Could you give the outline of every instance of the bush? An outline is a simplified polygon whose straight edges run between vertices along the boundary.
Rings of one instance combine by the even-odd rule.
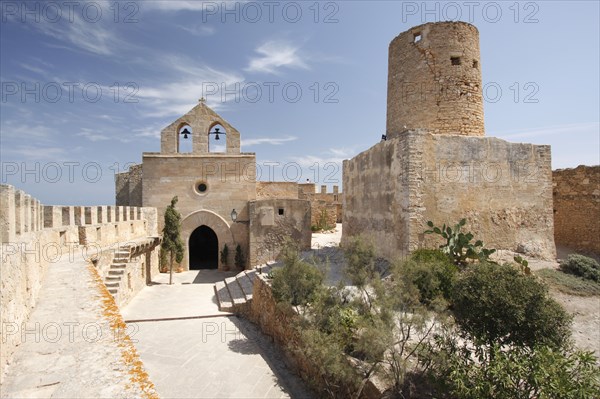
[[[351,237],[345,247],[344,255],[346,259],[347,263],[344,273],[349,279],[352,284],[358,287],[364,287],[370,281],[378,276],[375,261],[375,253],[374,246],[370,243],[366,241],[361,237]]]
[[[284,249],[284,267],[273,270],[272,289],[274,298],[279,302],[286,302],[296,307],[305,305],[313,301],[316,297],[324,279],[324,273],[314,266],[307,263],[301,260],[297,252],[289,249]]]
[[[235,266],[239,269],[244,270],[245,268],[245,259],[240,245],[238,244],[236,247],[236,249],[234,261]]]
[[[419,249],[413,253],[408,260],[400,264],[399,270],[396,274],[416,286],[420,294],[420,302],[426,305],[431,305],[436,299],[440,298],[449,299],[458,270],[457,266],[453,264],[447,256],[439,250],[423,249]]]
[[[451,340],[445,342],[435,354],[430,373],[433,380],[437,382],[441,396],[459,399],[471,399],[490,398],[499,399],[528,398],[594,399],[600,396],[600,370],[595,363],[595,358],[592,353],[580,352],[570,353],[544,346],[531,350],[521,347],[500,348],[495,346],[492,351],[492,355],[488,357],[482,355],[478,348],[469,348]]]
[[[570,295],[587,296],[593,296],[597,295],[600,296],[600,283],[585,279],[554,269],[542,269],[535,272],[536,275],[540,277],[550,286],[560,291]]]
[[[464,272],[457,280],[452,290],[451,299],[454,314],[460,329],[470,337],[477,344],[497,345],[512,344],[532,348],[537,345],[542,344],[554,347],[562,347],[568,343],[570,335],[570,326],[571,318],[557,302],[550,298],[546,287],[532,276],[523,275],[512,266],[485,262]]]
[[[600,282],[600,265],[596,260],[579,254],[568,255],[566,260],[561,263],[559,267],[563,272],[581,277],[585,279],[591,280],[596,282]]]

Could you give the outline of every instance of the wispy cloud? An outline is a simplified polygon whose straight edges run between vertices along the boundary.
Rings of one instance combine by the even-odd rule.
[[[278,138],[280,137],[250,138],[241,140],[241,145],[245,147],[263,144],[280,145],[288,142],[297,140],[297,137],[293,136],[287,136],[289,137]]]
[[[297,163],[301,166],[307,168],[317,164],[322,166],[328,163],[338,164],[341,171],[341,167],[343,160],[348,159],[356,155],[357,151],[352,148],[331,148],[317,155],[291,156],[290,160]]]
[[[106,141],[111,139],[112,138],[108,136],[103,134],[95,133],[92,129],[82,128],[83,131],[77,134],[76,135],[76,136],[80,136],[85,138],[93,142],[102,141]]]
[[[310,69],[304,59],[305,57],[301,55],[298,48],[290,43],[285,41],[268,41],[254,50],[260,55],[251,59],[248,66],[245,70],[251,72],[255,72],[270,73],[274,74],[278,73],[278,69],[283,67],[297,69]]]
[[[221,4],[213,1],[185,0],[161,0],[159,1],[147,1],[143,2],[143,6],[145,9],[165,11],[202,11],[206,10],[210,7],[212,8]],[[233,1],[223,1],[223,3],[230,3]]]
[[[28,160],[32,160],[61,159],[67,153],[63,147],[52,147],[40,146],[38,147],[26,145],[22,145],[14,148],[6,149],[4,151],[11,154],[17,155],[23,158]]]
[[[215,28],[210,26],[204,25],[199,25],[195,26],[180,26],[180,30],[181,29],[195,36],[210,36],[214,34],[215,34],[216,30]]]
[[[507,131],[503,132],[496,132],[495,135],[500,138],[507,139],[522,138],[541,137],[559,134],[578,133],[593,133],[598,134],[600,130],[600,122],[588,122],[584,123],[569,124],[559,125],[555,125]]]

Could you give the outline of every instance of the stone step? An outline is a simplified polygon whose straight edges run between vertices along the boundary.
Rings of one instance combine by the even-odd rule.
[[[231,298],[234,305],[240,305],[245,303],[246,299],[244,294],[240,286],[237,282],[235,277],[231,277],[226,279],[225,278],[225,283],[228,290]]]
[[[125,270],[109,270],[108,274],[110,275],[108,276],[116,276],[123,275]]]
[[[118,293],[118,289],[116,288],[108,288],[108,292],[114,296]]]
[[[126,263],[113,263],[110,268],[113,269],[125,269],[127,265]]]
[[[116,281],[117,282],[121,280],[121,276],[107,276],[105,279],[106,282],[112,282]]]
[[[244,295],[246,301],[248,301],[252,299],[253,286],[253,283],[244,271],[236,276],[236,280],[242,291]]]
[[[113,257],[113,262],[118,263],[127,263],[129,260],[129,256],[121,255],[123,256],[119,255]]]
[[[107,288],[119,287],[120,283],[119,281],[107,281],[106,280],[105,285]]]
[[[217,299],[218,306],[220,311],[231,312],[233,309],[233,304],[230,296],[224,281],[219,281],[214,286],[215,295]]]

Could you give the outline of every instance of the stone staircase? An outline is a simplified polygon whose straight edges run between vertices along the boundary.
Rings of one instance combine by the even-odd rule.
[[[130,249],[127,245],[119,248],[115,251],[114,257],[106,277],[105,278],[105,284],[108,290],[115,298],[117,297],[122,278],[125,272],[127,264],[130,259]]]
[[[224,281],[217,282],[214,286],[215,293],[218,305],[220,311],[233,313],[235,308],[247,303],[252,299],[252,295],[254,280],[259,273],[268,274],[273,267],[274,262],[269,264],[257,267],[253,269],[243,271],[233,277],[226,278]]]

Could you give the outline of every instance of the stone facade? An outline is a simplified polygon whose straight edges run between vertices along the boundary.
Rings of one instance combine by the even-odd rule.
[[[438,236],[423,234],[427,221],[432,220],[436,225],[453,224],[465,216],[469,222],[466,227],[491,248],[512,250],[547,259],[555,257],[553,234],[551,164],[549,147],[529,144],[514,144],[495,138],[451,136],[410,131],[378,144],[348,161],[344,161],[344,183],[345,191],[343,240],[362,233],[375,244],[379,256],[391,259],[405,256],[415,248],[439,246]]]
[[[55,263],[82,256],[93,264],[103,280],[108,276],[117,251],[122,247],[135,248],[131,259],[122,270],[124,276],[116,299],[119,304],[124,304],[138,292],[158,269],[156,209],[149,208],[102,206],[85,207],[77,206],[45,206],[24,192],[7,185],[0,185],[0,221],[2,228],[0,255],[2,262],[2,272],[0,276],[0,308],[0,323],[3,327],[0,353],[2,374],[15,349],[21,342],[21,334],[6,334],[8,326],[21,326],[28,318],[37,301],[39,291],[46,272]]]
[[[185,244],[185,254],[181,267],[185,270],[192,268],[217,267],[220,271],[233,268],[236,246],[240,245],[247,267],[255,266],[258,261],[263,262],[265,257],[256,255],[268,253],[263,247],[266,233],[261,227],[264,223],[259,219],[253,219],[249,207],[254,201],[266,199],[289,200],[298,200],[298,184],[283,182],[265,183],[256,181],[256,157],[254,153],[240,153],[240,133],[202,102],[161,131],[161,153],[143,153],[142,163],[119,175],[116,181],[116,200],[118,205],[130,205],[130,201],[140,201],[143,206],[158,208],[158,229],[162,231],[165,210],[174,196],[178,197],[177,209],[182,215],[182,238]],[[305,219],[296,216],[296,209],[304,210],[304,205],[289,202],[284,207],[292,211],[277,219],[280,233],[282,224],[290,227],[288,236],[296,237],[295,229],[304,226],[301,222]],[[218,124],[225,129],[226,147],[223,152],[209,152],[209,131]],[[181,131],[188,128],[188,140],[192,140],[192,151],[188,153],[179,152],[182,136]],[[227,244],[229,251],[228,259],[225,263],[219,254]],[[205,258],[210,258],[211,265],[199,265]],[[238,214],[238,220],[234,222],[231,217],[233,209]],[[198,242],[195,238],[201,230],[205,235]],[[302,234],[299,243],[303,248],[307,245]],[[270,256],[276,256],[278,251],[270,251]],[[310,224],[305,228],[310,232]]]
[[[308,201],[295,199],[267,199],[249,202],[250,237],[250,265],[256,265],[265,263],[269,260],[276,258],[285,242],[289,239],[298,244],[299,248],[303,250],[310,249],[311,245],[311,232],[310,228],[311,212],[311,205]]]
[[[598,221],[600,217],[600,166],[585,166],[581,165],[573,169],[561,169],[553,171],[554,227],[554,236],[556,244],[565,246],[586,253],[590,252],[600,256],[600,225]]]
[[[439,22],[426,24],[414,27],[396,37],[390,44],[389,51],[387,112],[387,136],[391,137],[408,129],[426,129],[435,134],[453,134],[475,136],[484,136],[484,122],[482,84],[478,29],[472,25],[462,22]]]

